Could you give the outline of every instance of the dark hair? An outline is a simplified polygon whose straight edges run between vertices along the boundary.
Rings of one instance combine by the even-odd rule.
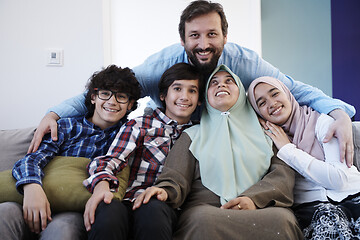
[[[185,23],[190,21],[194,18],[203,15],[214,12],[216,12],[219,14],[221,21],[222,34],[227,37],[228,25],[224,11],[222,5],[218,3],[214,3],[210,1],[202,0],[198,0],[192,2],[184,9],[180,18],[180,22],[178,28],[180,36],[183,42],[185,42]]]
[[[86,86],[87,92],[85,99],[85,104],[88,110],[87,117],[93,116],[95,107],[91,102],[92,96],[97,94],[94,88],[109,90],[125,93],[130,96],[129,100],[135,100],[135,101],[131,110],[135,110],[137,107],[137,101],[140,97],[141,92],[140,85],[131,69],[118,67],[114,65],[111,65],[106,68],[100,71],[94,73],[90,78]],[[128,116],[126,114],[124,117]]]
[[[202,76],[200,72],[193,66],[189,64],[185,63],[177,63],[165,71],[162,75],[158,85],[159,91],[159,96],[161,96],[166,97],[167,95],[168,89],[175,80],[198,80],[199,82],[199,101],[201,101],[203,97],[204,91]],[[161,101],[164,108],[166,108],[165,101]]]

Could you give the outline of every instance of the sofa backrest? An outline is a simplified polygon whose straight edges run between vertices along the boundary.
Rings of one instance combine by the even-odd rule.
[[[11,169],[16,161],[20,159],[26,155],[29,146],[34,134],[35,127],[28,128],[9,130],[0,130],[0,171]]]
[[[26,155],[29,146],[35,131],[36,127],[32,127],[28,128],[9,130],[0,130],[0,171],[11,169],[16,161],[20,159]],[[354,150],[354,165],[360,170],[360,121],[355,121],[357,122],[353,122],[353,128]]]

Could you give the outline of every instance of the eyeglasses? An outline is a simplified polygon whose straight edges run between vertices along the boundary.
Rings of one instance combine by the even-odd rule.
[[[117,102],[123,104],[127,103],[129,101],[129,97],[127,94],[119,92],[116,92],[108,90],[104,90],[96,88],[93,89],[96,91],[97,91],[98,98],[102,100],[108,100],[114,95]]]

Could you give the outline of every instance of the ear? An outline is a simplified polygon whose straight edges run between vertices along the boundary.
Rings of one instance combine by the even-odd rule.
[[[197,105],[200,106],[201,106],[202,102],[200,101],[198,101]]]
[[[224,46],[227,42],[227,36],[228,35],[224,36]]]
[[[159,97],[161,101],[165,101],[165,97],[162,93]]]
[[[180,37],[181,46],[182,45],[183,47],[185,43],[184,42]]]
[[[128,106],[127,105],[127,109],[129,112],[132,108],[135,102],[135,100],[130,100]]]
[[[91,103],[94,104],[95,104],[95,100],[96,96],[97,95],[93,94],[91,96]]]

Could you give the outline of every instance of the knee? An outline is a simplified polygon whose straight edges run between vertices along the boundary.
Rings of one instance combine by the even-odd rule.
[[[83,218],[81,214],[76,212],[64,212],[66,213],[61,213],[54,215],[53,220],[49,223],[47,227],[41,234],[41,239],[70,239],[68,240],[77,239],[83,239],[86,235],[86,231],[83,222]]]
[[[281,226],[296,226],[298,225],[297,220],[294,214],[289,209],[281,208],[276,208],[276,211],[272,211],[272,215],[271,218],[272,220],[276,219],[276,225]]]
[[[5,202],[0,204],[0,217],[1,215],[0,221],[10,222],[8,221],[10,220],[23,219],[22,207],[20,204],[12,202]]]
[[[175,210],[170,207],[164,202],[160,201],[156,199],[151,199],[148,204],[143,204],[140,208],[136,210],[134,214],[135,218],[135,221],[143,221],[143,224],[154,226],[155,225],[168,225],[168,223],[173,223],[176,219],[176,214]]]
[[[125,227],[126,229],[128,222],[128,212],[126,207],[122,202],[115,200],[114,200],[109,204],[107,204],[103,202],[100,203],[97,208],[95,214],[95,221],[91,228],[92,230],[96,228],[96,231],[107,231],[107,229],[114,229],[119,228],[119,226]]]

